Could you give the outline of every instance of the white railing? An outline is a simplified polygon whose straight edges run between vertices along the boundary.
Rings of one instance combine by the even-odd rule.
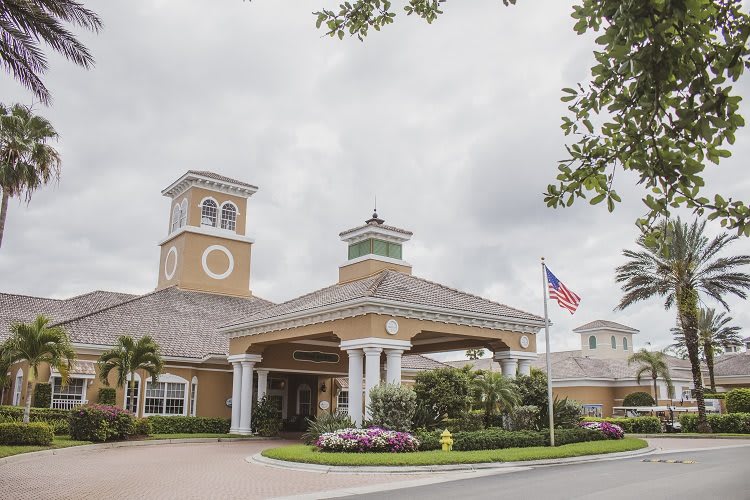
[[[88,400],[74,399],[53,399],[52,403],[51,408],[58,409],[69,410],[77,406],[88,404]]]

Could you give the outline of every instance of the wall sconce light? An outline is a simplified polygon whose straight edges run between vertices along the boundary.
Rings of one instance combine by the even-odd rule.
[[[325,393],[327,389],[326,386],[325,382],[323,382],[320,389],[321,391],[321,392]]]

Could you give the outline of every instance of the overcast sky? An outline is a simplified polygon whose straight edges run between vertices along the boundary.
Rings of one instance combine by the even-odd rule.
[[[248,233],[253,236],[252,289],[257,296],[279,302],[335,282],[347,251],[337,234],[368,219],[377,193],[378,211],[386,222],[415,232],[403,252],[417,275],[542,315],[540,256],[545,256],[554,274],[584,299],[575,317],[554,305],[550,310],[553,350],[576,349],[581,343],[571,329],[594,319],[609,319],[641,330],[634,345],[667,346],[676,314],[656,299],[613,313],[622,294],[614,280],[614,268],[623,262],[622,248],[632,248],[639,233],[632,222],[644,211],[633,176],[619,175],[617,188],[624,201],[613,214],[584,202],[565,210],[547,209],[541,195],[556,173],[556,160],[564,158],[560,89],[586,79],[592,62],[592,38],[574,35],[569,1],[533,0],[506,9],[499,0],[449,1],[444,16],[432,25],[399,14],[396,23],[362,42],[321,37],[310,11],[339,3],[325,0],[212,0],[132,0],[128,2],[85,1],[105,21],[101,34],[81,36],[98,61],[90,72],[55,57],[45,81],[54,94],[54,105],[38,112],[50,119],[62,137],[58,144],[64,162],[61,183],[37,193],[29,207],[12,199],[0,259],[0,291],[62,298],[96,289],[144,293],[156,286],[160,241],[168,229],[169,203],[159,192],[188,169],[210,170],[260,186],[248,205]],[[750,200],[750,179],[745,168],[750,148],[750,130],[739,132],[733,157],[707,173],[707,190]],[[0,82],[3,102],[31,102],[32,96],[6,75]],[[733,318],[750,335],[748,302],[730,298]],[[730,253],[750,253],[750,240],[744,239],[731,246]],[[750,88],[747,78],[741,87],[745,96]]]

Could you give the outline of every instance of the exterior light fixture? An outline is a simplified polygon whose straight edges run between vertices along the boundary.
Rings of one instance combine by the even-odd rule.
[[[323,382],[320,389],[321,391],[321,392],[325,393],[327,389],[326,386],[325,382]]]

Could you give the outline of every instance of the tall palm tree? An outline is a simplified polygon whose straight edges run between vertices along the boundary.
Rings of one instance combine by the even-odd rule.
[[[731,347],[743,345],[743,341],[739,333],[741,327],[728,325],[734,319],[723,312],[717,315],[715,309],[710,308],[706,309],[700,308],[698,322],[698,329],[700,348],[703,358],[706,362],[709,374],[711,391],[715,393],[716,389],[714,370],[714,359],[716,352],[720,353]],[[672,329],[676,342],[672,346],[676,352],[686,351],[685,335],[681,328],[678,326]]]
[[[32,323],[14,323],[10,329],[12,336],[5,341],[2,347],[4,363],[14,363],[25,360],[28,364],[27,389],[23,420],[24,424],[29,422],[32,395],[38,374],[38,366],[43,363],[48,364],[59,372],[63,381],[67,381],[70,368],[75,358],[75,354],[66,331],[58,326],[48,326],[51,320],[45,316],[39,315]]]
[[[113,370],[116,374],[116,385],[121,388],[126,385],[128,375],[130,375],[130,381],[128,385],[128,392],[132,397],[126,399],[129,403],[127,409],[136,414],[137,410],[134,404],[135,380],[136,370],[144,370],[151,378],[155,385],[163,368],[163,360],[160,354],[160,347],[151,336],[147,335],[135,341],[131,336],[123,335],[117,339],[115,347],[103,353],[98,360],[100,381],[109,386],[109,375]]]
[[[96,33],[102,26],[101,20],[92,12],[75,0],[0,0],[0,61],[5,68],[18,81],[33,92],[43,103],[48,104],[51,99],[50,93],[43,83],[40,75],[48,69],[47,59],[39,46],[43,41],[51,48],[76,64],[88,69],[93,65],[93,58],[86,47],[67,29],[66,24],[83,28]]]
[[[665,244],[662,250],[647,245],[643,236],[637,241],[641,251],[624,250],[623,255],[630,260],[616,269],[616,280],[621,283],[624,294],[616,309],[623,309],[637,302],[657,296],[665,298],[664,309],[677,308],[677,320],[685,335],[686,347],[691,366],[698,408],[698,431],[711,432],[706,420],[699,351],[700,341],[698,333],[698,310],[699,292],[716,300],[728,309],[724,296],[731,294],[746,299],[746,290],[750,289],[750,275],[739,271],[738,267],[750,264],[750,255],[718,257],[719,253],[738,238],[725,233],[711,239],[704,235],[705,222],[684,223],[679,219],[664,222],[661,228]]]
[[[640,364],[636,373],[636,379],[638,384],[640,384],[642,377],[647,374],[652,380],[653,384],[653,395],[657,405],[659,400],[657,388],[657,382],[658,378],[662,378],[667,384],[670,395],[673,391],[673,387],[669,367],[664,353],[660,351],[651,352],[645,349],[641,350],[632,354],[628,359],[628,365],[636,363]]]
[[[61,160],[58,153],[48,142],[58,137],[56,131],[45,118],[35,115],[30,107],[19,104],[15,104],[9,108],[0,104],[0,188],[2,192],[2,199],[0,203],[0,247],[2,242],[7,215],[9,199],[15,196],[24,197],[28,203],[35,189],[59,177]]]
[[[485,371],[473,381],[474,386],[481,392],[486,417],[493,415],[499,409],[509,409],[519,404],[519,396],[516,387],[511,378],[503,376],[501,373]]]

